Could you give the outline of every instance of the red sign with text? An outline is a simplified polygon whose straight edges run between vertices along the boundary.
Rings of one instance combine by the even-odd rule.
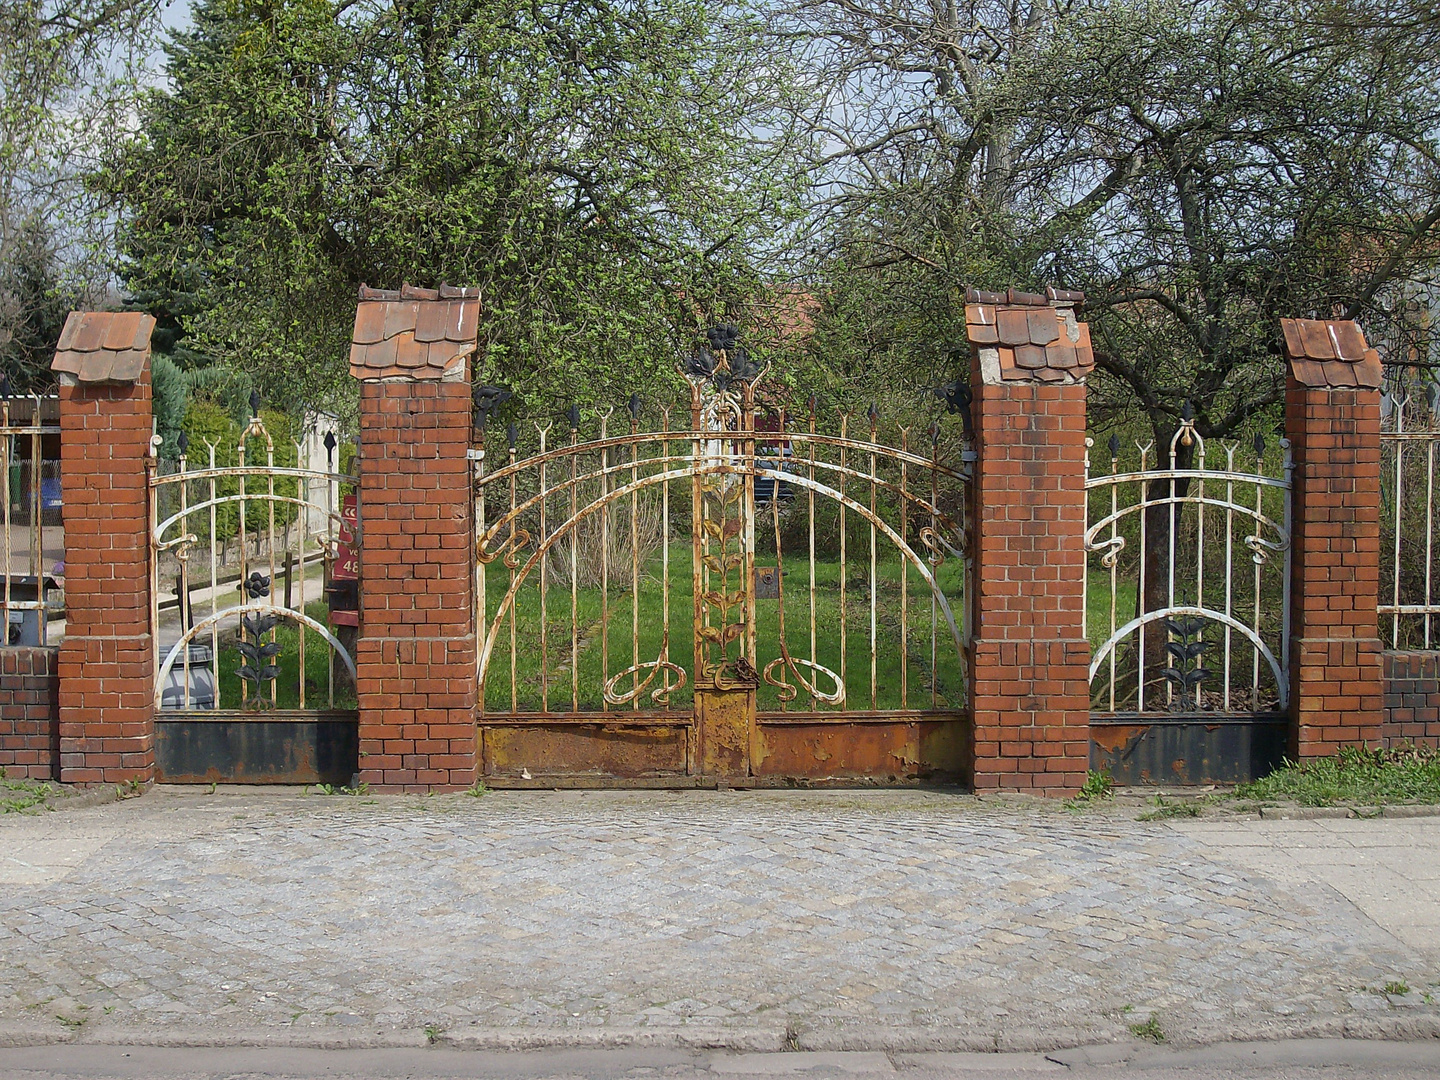
[[[343,496],[341,522],[338,539],[336,559],[332,572],[332,577],[337,580],[359,580],[359,565],[358,554],[355,549],[355,537],[358,514],[357,495],[352,494]]]

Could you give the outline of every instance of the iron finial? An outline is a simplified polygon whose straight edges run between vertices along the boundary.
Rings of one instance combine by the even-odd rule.
[[[513,397],[513,393],[508,387],[496,385],[478,385],[472,389],[472,399],[475,417],[475,425],[483,431],[490,417],[506,402]]]
[[[818,403],[817,396],[813,393],[808,397],[807,404],[808,412],[813,419],[818,410]]]
[[[249,405],[252,418],[258,417],[260,407],[262,399],[258,389],[252,389],[249,398]]]
[[[177,445],[181,456],[184,457],[187,453],[189,442],[189,438],[188,433],[183,430],[179,434],[177,440]]]
[[[1110,455],[1112,459],[1118,458],[1118,453],[1120,444],[1120,440],[1118,434],[1112,433],[1107,443]]]
[[[633,420],[638,423],[642,402],[638,392],[631,395],[628,404],[628,410]]]
[[[326,451],[327,463],[327,468],[333,467],[334,452],[338,444],[337,437],[333,431],[328,431],[323,440],[323,445]]]
[[[0,397],[9,398],[14,396],[14,390],[8,373],[0,377]]]
[[[932,420],[929,426],[928,431],[931,438],[932,444],[938,444],[940,432],[940,426],[938,420]]]
[[[577,404],[572,402],[565,415],[572,432],[578,429],[580,418],[580,411]]]
[[[877,425],[879,413],[878,406],[873,400],[869,407],[867,414],[873,427],[876,423]]]
[[[1181,415],[1183,421],[1188,422],[1193,419],[1193,408],[1191,400],[1187,399],[1183,402]]]
[[[516,446],[518,439],[518,427],[513,421],[507,425],[506,434],[509,449],[513,451]]]
[[[1266,447],[1266,440],[1263,433],[1257,432],[1254,437],[1253,444],[1254,449],[1257,456],[1262,456]]]

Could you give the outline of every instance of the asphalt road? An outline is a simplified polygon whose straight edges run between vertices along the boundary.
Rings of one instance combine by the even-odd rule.
[[[1224,1044],[1189,1050],[1127,1046],[1084,1047],[1050,1054],[943,1054],[822,1053],[730,1054],[663,1049],[563,1050],[517,1053],[454,1050],[447,1047],[331,1050],[292,1048],[172,1048],[83,1044],[14,1048],[0,1052],[0,1077],[4,1080],[51,1080],[127,1078],[325,1078],[329,1080],[411,1078],[418,1080],[489,1078],[496,1080],[760,1080],[922,1080],[1072,1077],[1081,1080],[1323,1080],[1419,1080],[1440,1077],[1440,1039],[1423,1042],[1370,1042],[1355,1040],[1299,1040]]]

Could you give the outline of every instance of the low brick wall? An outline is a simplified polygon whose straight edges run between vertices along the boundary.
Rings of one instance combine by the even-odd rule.
[[[8,779],[58,780],[59,753],[57,647],[0,647],[0,763]]]
[[[1383,654],[1384,708],[1381,736],[1386,746],[1405,741],[1440,745],[1440,651],[1388,651]]]

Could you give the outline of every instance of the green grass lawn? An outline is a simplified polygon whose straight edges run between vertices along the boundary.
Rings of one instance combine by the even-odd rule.
[[[580,643],[572,670],[570,585],[550,580],[546,600],[546,667],[549,673],[549,709],[559,711],[601,709],[604,672],[613,677],[636,661],[652,661],[659,655],[665,635],[661,561],[656,557],[643,566],[637,604],[627,582],[609,587],[609,623],[602,625],[600,588],[576,589],[574,623]],[[902,670],[907,684],[903,702],[910,708],[931,708],[931,671],[937,675],[935,697],[940,708],[961,706],[964,700],[964,668],[942,613],[937,608],[932,636],[930,589],[912,566],[907,573],[907,661],[901,664],[901,565],[895,560],[877,565],[874,708],[902,707]],[[848,709],[871,709],[870,601],[868,553],[850,562],[846,584],[844,669]],[[522,585],[515,613],[516,706],[523,710],[539,709],[542,651],[538,570]],[[693,601],[689,544],[671,551],[669,658],[687,671],[686,686],[670,694],[670,706],[685,708],[691,701]],[[814,581],[815,661],[834,671],[841,671],[839,563],[817,561]],[[786,638],[792,658],[811,659],[811,594],[808,559],[786,557],[783,583]],[[508,618],[501,628],[487,676],[486,707],[493,712],[510,708],[510,631]],[[780,656],[780,602],[757,599],[757,661],[759,667]],[[958,621],[961,617],[962,564],[949,559],[936,575]],[[487,567],[487,615],[492,618],[509,583],[509,572],[498,562]],[[761,682],[759,708],[779,709],[779,689]],[[801,689],[790,709],[811,709],[810,697]],[[834,683],[820,674],[818,688],[831,692]],[[646,690],[640,707],[655,708]]]
[[[1440,803],[1440,751],[1424,746],[1407,747],[1374,750],[1363,747],[1344,747],[1333,756],[1301,762],[1288,762],[1281,768],[1255,782],[1238,786],[1234,791],[1235,798],[1265,801],[1292,801],[1309,806],[1326,806],[1344,803],[1369,806],[1405,802]]]

